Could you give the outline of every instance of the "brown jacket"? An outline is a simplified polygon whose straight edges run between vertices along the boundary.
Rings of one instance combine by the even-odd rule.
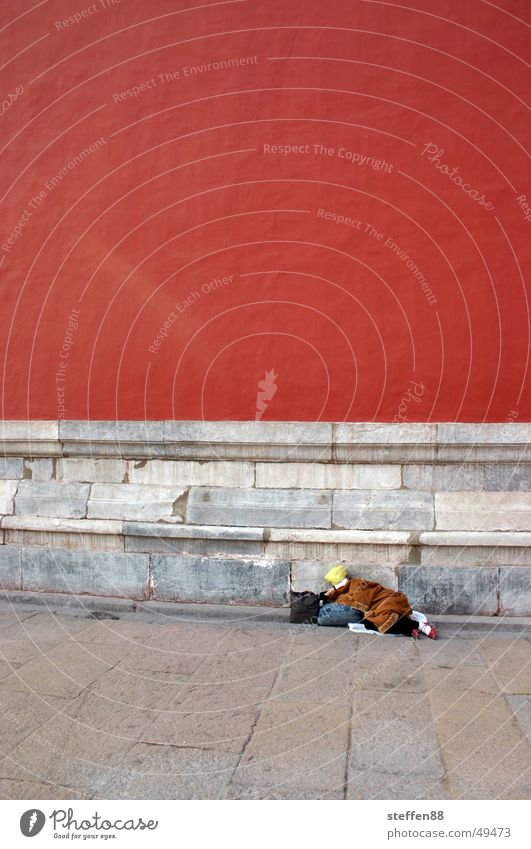
[[[386,588],[375,582],[358,579],[349,579],[345,585],[328,591],[326,595],[328,599],[342,605],[349,606],[364,613],[364,618],[372,622],[381,633],[385,633],[401,616],[408,615],[413,611],[407,598],[403,593]]]

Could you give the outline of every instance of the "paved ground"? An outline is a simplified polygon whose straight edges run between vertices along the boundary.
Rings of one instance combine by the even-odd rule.
[[[238,610],[225,609],[226,618],[197,620],[154,613],[121,613],[118,620],[90,618],[84,610],[53,611],[3,603],[0,612],[0,798],[227,798],[231,799],[530,798],[531,670],[530,627],[517,631],[462,630],[457,619],[445,627],[446,636],[438,641],[372,636],[352,636],[347,630],[288,625],[284,611],[275,622],[258,612],[241,619]]]

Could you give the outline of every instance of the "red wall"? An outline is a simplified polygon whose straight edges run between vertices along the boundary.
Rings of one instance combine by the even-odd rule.
[[[226,2],[85,0],[4,0],[0,12],[2,47],[2,128],[1,333],[3,418],[362,420],[530,421],[528,381],[529,311],[524,281],[529,240],[531,191],[525,147],[529,132],[524,101],[529,89],[525,0],[437,0],[394,3],[369,0],[249,0]]]

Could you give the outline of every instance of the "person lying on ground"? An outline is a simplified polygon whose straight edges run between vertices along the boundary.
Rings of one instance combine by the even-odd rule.
[[[415,637],[422,633],[432,639],[437,639],[437,631],[429,621],[419,622],[410,617],[413,611],[405,594],[385,587],[375,582],[362,579],[349,578],[345,567],[340,564],[333,568],[324,576],[326,581],[333,586],[323,594],[326,601],[319,614],[319,624],[326,624],[326,618],[332,619],[329,603],[352,609],[357,614],[351,621],[360,621],[368,630],[376,630],[382,633],[400,634]],[[347,613],[347,618],[353,614]]]

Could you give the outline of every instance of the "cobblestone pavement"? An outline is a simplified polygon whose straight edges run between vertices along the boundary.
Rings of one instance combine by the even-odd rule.
[[[254,618],[230,618],[198,621],[155,614],[120,615],[120,619],[94,619],[82,609],[56,612],[5,605],[0,611],[0,797],[11,799],[143,799],[213,799],[530,798],[531,682],[530,628],[519,631],[463,631],[455,621],[439,641],[353,635],[346,629],[291,626],[285,622],[262,622],[259,610]]]

